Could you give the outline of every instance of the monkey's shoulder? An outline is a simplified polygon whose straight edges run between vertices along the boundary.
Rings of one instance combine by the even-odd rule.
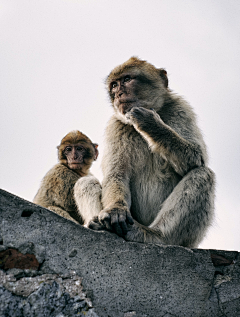
[[[163,121],[181,136],[185,139],[191,142],[199,144],[205,152],[206,148],[201,131],[198,126],[197,122],[197,118],[195,113],[191,105],[182,97],[174,93],[170,93],[168,98],[166,98],[165,102],[162,107],[158,112],[158,113]]]
[[[165,123],[171,125],[171,123],[180,125],[187,124],[196,124],[196,115],[191,105],[182,97],[174,93],[170,93],[168,97],[169,98],[166,98],[164,103],[160,110],[158,112],[162,119]]]
[[[60,181],[66,183],[72,182],[76,182],[79,178],[80,176],[74,172],[64,165],[60,163],[58,163],[51,168],[44,177],[43,181],[50,181],[58,183]]]

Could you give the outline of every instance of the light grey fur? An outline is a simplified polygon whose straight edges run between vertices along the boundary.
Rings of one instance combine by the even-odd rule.
[[[86,226],[87,227],[92,219],[98,216],[99,213],[102,208],[101,199],[102,189],[101,185],[97,179],[91,174],[88,176],[84,176],[86,177],[79,178],[74,187],[74,196],[76,204],[82,216],[83,222],[85,227]]]
[[[205,143],[196,122],[195,115],[190,105],[182,98],[173,93],[168,89],[164,89],[163,84],[159,83],[160,88],[155,94],[159,93],[158,102],[154,95],[154,102],[148,102],[144,108],[144,102],[134,105],[124,116],[113,103],[115,113],[109,121],[105,133],[105,147],[102,167],[104,176],[102,186],[102,200],[103,210],[94,211],[94,216],[99,213],[98,220],[94,219],[89,223],[89,227],[98,230],[103,224],[107,229],[114,229],[121,226],[124,221],[128,224],[128,232],[122,236],[128,241],[149,242],[195,247],[200,243],[212,222],[214,213],[214,198],[215,178],[214,174],[207,166],[207,155]],[[85,214],[81,216],[90,218],[92,206],[87,203],[92,199],[80,197],[80,201],[85,205]],[[91,182],[84,184],[90,196],[92,191]],[[126,220],[130,217],[129,210],[134,220],[134,224]],[[81,196],[76,192],[74,197]],[[119,68],[114,72],[119,74]],[[131,70],[126,69],[131,75]],[[84,188],[80,187],[82,193]],[[100,205],[100,201],[96,205]]]

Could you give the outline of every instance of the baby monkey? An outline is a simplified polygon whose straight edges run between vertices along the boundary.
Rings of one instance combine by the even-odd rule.
[[[39,189],[33,201],[35,203],[49,209],[63,217],[64,217],[77,223],[83,224],[83,221],[75,203],[74,196],[74,185],[79,179],[85,176],[92,176],[89,170],[94,160],[96,160],[98,156],[98,144],[94,143],[85,135],[81,132],[76,130],[69,133],[62,139],[60,145],[57,147],[59,163],[54,166],[44,177],[42,181]]]

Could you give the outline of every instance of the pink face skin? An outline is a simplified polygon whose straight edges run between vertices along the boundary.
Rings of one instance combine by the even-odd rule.
[[[73,170],[77,170],[81,168],[83,166],[84,162],[84,158],[86,154],[87,151],[85,147],[80,143],[76,144],[70,144],[65,147],[64,152],[63,152],[67,159],[69,168]]]
[[[133,77],[129,75],[123,75],[123,76],[116,80],[111,82],[110,87],[110,93],[113,97],[114,101],[113,102],[115,109],[117,109],[124,115],[132,108],[134,103],[137,101],[136,96],[134,92],[137,81],[136,78]]]

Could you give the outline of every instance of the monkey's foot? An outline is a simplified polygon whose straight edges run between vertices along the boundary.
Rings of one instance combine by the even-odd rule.
[[[161,232],[157,231],[158,230],[151,229],[138,223],[139,222],[134,221],[134,223],[132,226],[128,226],[129,231],[122,237],[127,241],[144,243],[148,243],[165,244],[162,236]]]
[[[126,234],[122,237],[127,241],[134,242],[140,242],[144,243],[144,233],[142,229],[138,226],[138,222],[137,224],[135,220],[133,225],[128,225],[128,230]]]

